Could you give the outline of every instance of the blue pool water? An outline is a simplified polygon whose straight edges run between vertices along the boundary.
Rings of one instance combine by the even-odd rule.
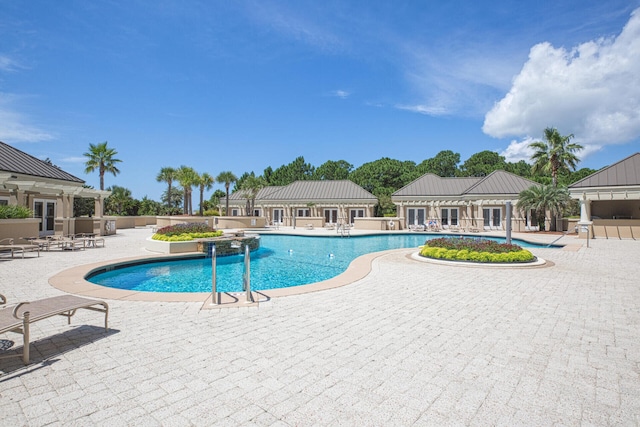
[[[333,237],[310,237],[279,235],[261,235],[261,248],[251,254],[250,274],[252,290],[262,290],[295,286],[313,283],[332,278],[342,273],[355,258],[365,254],[389,249],[406,248],[416,248],[424,244],[425,240],[443,236],[439,235],[411,234],[384,234],[386,235],[360,236],[347,238]],[[211,292],[211,259],[198,258],[192,259],[154,262],[126,267],[98,274],[86,280],[104,286],[121,289],[155,292]],[[219,292],[241,292],[244,263],[244,256],[240,254],[236,256],[217,257],[217,286]],[[516,244],[525,247],[536,246],[527,242],[512,240]],[[505,241],[499,238],[489,238],[498,241]]]

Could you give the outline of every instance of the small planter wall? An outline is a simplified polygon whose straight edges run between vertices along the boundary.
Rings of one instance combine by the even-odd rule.
[[[13,238],[15,244],[28,242],[22,238],[27,237],[39,237],[39,225],[41,220],[38,218],[27,218],[25,219],[0,219],[0,239]]]
[[[182,242],[173,242],[159,241],[148,238],[146,241],[146,249],[150,251],[169,254],[195,252],[210,254],[212,245],[215,244],[217,256],[221,256],[234,255],[244,253],[244,248],[247,244],[252,252],[260,248],[260,240],[259,236],[232,236],[228,235],[210,239],[204,239]]]

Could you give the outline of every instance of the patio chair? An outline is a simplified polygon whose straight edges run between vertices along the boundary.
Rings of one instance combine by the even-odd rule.
[[[84,241],[84,246],[88,248],[91,247],[95,248],[98,247],[98,243],[101,243],[103,248],[105,245],[105,239],[92,233],[78,233],[72,239],[80,241]]]
[[[86,239],[82,238],[77,238],[73,235],[65,236],[59,235],[57,236],[50,236],[52,241],[56,243],[64,250],[70,250],[72,251],[78,249],[85,249],[87,245]]]
[[[4,307],[0,308],[0,334],[8,332],[19,333],[23,335],[23,342],[22,357],[24,364],[29,364],[30,346],[30,325],[41,320],[58,315],[66,316],[70,325],[71,319],[78,309],[85,309],[100,312],[105,314],[105,332],[108,331],[108,314],[109,308],[107,303],[103,301],[85,298],[72,295],[63,295],[27,302],[22,302],[13,307]],[[6,298],[0,294],[0,305],[6,305]]]
[[[0,251],[7,251],[11,253],[11,257],[14,258],[15,253],[18,252],[22,254],[23,259],[25,252],[30,251],[37,251],[38,257],[40,256],[40,246],[36,244],[15,244],[13,238],[6,238],[1,240],[0,241]]]

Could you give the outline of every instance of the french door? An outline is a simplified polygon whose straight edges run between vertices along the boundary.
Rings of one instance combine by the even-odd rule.
[[[417,225],[421,225],[425,224],[426,212],[426,208],[407,208],[407,226]]]
[[[55,201],[45,200],[34,200],[34,217],[40,219],[39,230],[39,236],[54,235],[55,212],[55,208],[56,204]]]
[[[324,209],[324,217],[325,223],[327,223],[336,224],[338,220],[338,209]]]
[[[441,218],[443,226],[458,226],[458,208],[443,208],[441,211]]]
[[[355,221],[355,218],[363,218],[364,216],[364,209],[351,209],[350,212],[350,224],[353,225]]]
[[[483,219],[485,228],[501,228],[501,208],[483,208]]]
[[[274,223],[282,224],[284,215],[284,210],[282,209],[273,209],[273,223],[276,224]]]

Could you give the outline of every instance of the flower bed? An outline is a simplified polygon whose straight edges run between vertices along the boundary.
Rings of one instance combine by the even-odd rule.
[[[420,252],[421,256],[429,258],[459,261],[469,261],[483,263],[524,263],[534,261],[535,257],[532,253],[524,249],[517,245],[500,243],[491,240],[479,238],[473,238],[457,237],[455,238],[440,238],[427,241]]]
[[[195,239],[218,237],[222,235],[223,231],[214,231],[209,225],[202,223],[186,223],[184,224],[180,224],[167,226],[160,229],[151,237],[155,240],[173,242],[191,241]]]

